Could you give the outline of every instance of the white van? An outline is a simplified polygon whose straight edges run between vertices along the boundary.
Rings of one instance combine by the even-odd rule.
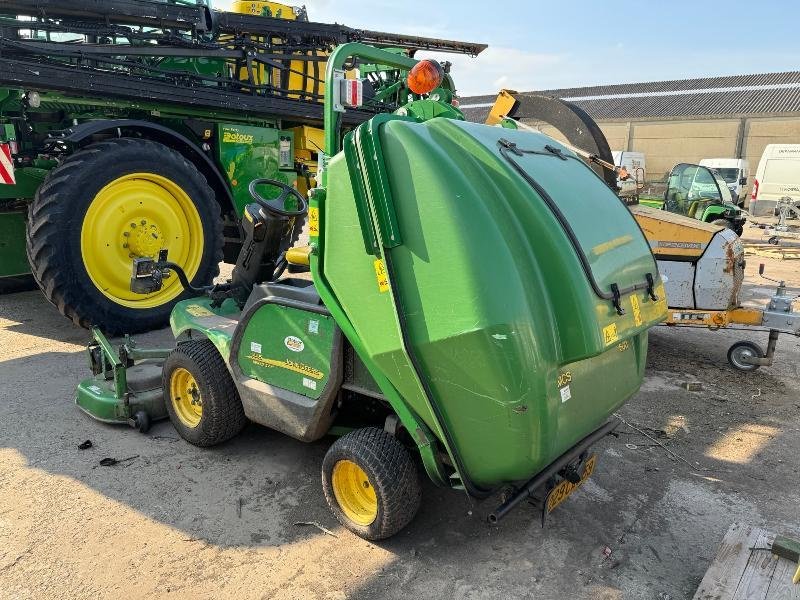
[[[625,181],[618,180],[617,184],[620,189],[620,195],[628,195],[637,193],[638,189],[644,184],[646,175],[646,167],[645,154],[641,152],[627,151],[612,151],[612,154],[615,166],[620,167],[625,167],[632,178]]]
[[[800,202],[800,144],[768,144],[762,156],[754,179],[749,211],[753,216],[773,216],[778,199],[788,196]]]
[[[731,193],[734,202],[738,205],[743,208],[746,195],[745,190],[750,176],[749,169],[749,165],[747,160],[734,158],[712,158],[708,159],[702,159],[699,164],[716,171],[726,183]]]

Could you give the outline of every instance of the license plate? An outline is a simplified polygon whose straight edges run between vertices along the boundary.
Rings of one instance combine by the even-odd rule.
[[[545,505],[547,514],[551,512],[565,500],[589,478],[593,472],[596,464],[596,455],[593,454],[585,463],[579,483],[573,483],[567,480],[563,480],[551,490],[546,499]]]

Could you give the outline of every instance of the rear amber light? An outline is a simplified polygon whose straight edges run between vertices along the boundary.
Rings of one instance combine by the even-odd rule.
[[[426,59],[417,63],[410,71],[408,77],[408,87],[414,94],[423,95],[429,93],[441,85],[444,78],[444,70],[438,62],[430,59]]]

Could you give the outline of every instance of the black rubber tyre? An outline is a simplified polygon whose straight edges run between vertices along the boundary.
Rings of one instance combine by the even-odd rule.
[[[751,372],[756,370],[761,366],[746,363],[741,359],[745,356],[756,357],[765,357],[764,350],[756,343],[748,341],[740,341],[733,344],[729,349],[727,355],[728,361],[731,366],[736,369],[743,372]]]
[[[157,306],[142,308],[126,306],[105,295],[93,282],[87,270],[81,250],[81,231],[88,211],[98,193],[110,183],[135,173],[149,173],[166,179],[186,193],[197,211],[203,232],[204,246],[197,270],[191,282],[196,286],[210,283],[217,274],[222,256],[223,236],[219,205],[204,176],[179,153],[159,143],[141,139],[119,138],[93,144],[71,155],[49,173],[29,208],[27,239],[27,253],[34,277],[47,298],[64,315],[81,327],[97,326],[110,334],[133,333],[155,329],[165,324],[175,303],[189,295],[185,292]]]
[[[165,405],[170,419],[180,436],[191,444],[202,447],[214,446],[235,437],[245,426],[247,422],[238,392],[221,356],[211,341],[203,339],[180,343],[164,362],[162,381]],[[171,391],[172,375],[179,369],[188,371],[195,381],[201,403],[202,413],[196,426],[188,426],[179,415]]]
[[[394,437],[382,429],[374,428],[364,428],[349,433],[337,440],[326,453],[322,467],[322,485],[326,500],[331,510],[342,525],[360,537],[370,540],[378,540],[392,536],[411,522],[418,511],[421,501],[421,486],[416,466],[408,450]],[[377,514],[370,524],[358,524],[344,513],[334,490],[333,477],[334,468],[341,461],[352,461],[367,475],[369,483],[374,490],[377,501]]]

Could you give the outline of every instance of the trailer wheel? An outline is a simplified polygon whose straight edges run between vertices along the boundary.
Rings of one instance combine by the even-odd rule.
[[[416,467],[407,449],[394,437],[382,429],[374,428],[364,428],[352,432],[342,437],[331,446],[324,459],[322,469],[322,484],[327,503],[339,522],[351,531],[365,539],[376,540],[387,538],[402,530],[414,517],[421,503],[421,487]]]
[[[223,359],[210,340],[196,340],[182,343],[166,358],[163,368],[162,382],[167,413],[173,425],[181,437],[193,445],[204,447],[217,445],[234,437],[243,429],[247,422],[237,390]]]
[[[186,296],[176,276],[168,279],[160,291],[147,295],[133,294],[129,288],[132,258],[156,255],[166,247],[171,261],[181,265],[195,286],[209,284],[217,274],[222,255],[223,237],[219,206],[203,175],[179,153],[161,144],[142,139],[120,138],[94,144],[71,155],[49,173],[30,206],[27,236],[27,254],[35,278],[48,300],[76,324],[84,327],[97,326],[111,334],[146,331],[165,325],[174,303]]]
[[[733,344],[729,349],[727,355],[728,360],[731,366],[738,370],[745,372],[750,372],[754,371],[760,367],[760,365],[747,363],[745,359],[750,358],[760,358],[765,356],[763,349],[756,343],[748,341],[740,341]]]

